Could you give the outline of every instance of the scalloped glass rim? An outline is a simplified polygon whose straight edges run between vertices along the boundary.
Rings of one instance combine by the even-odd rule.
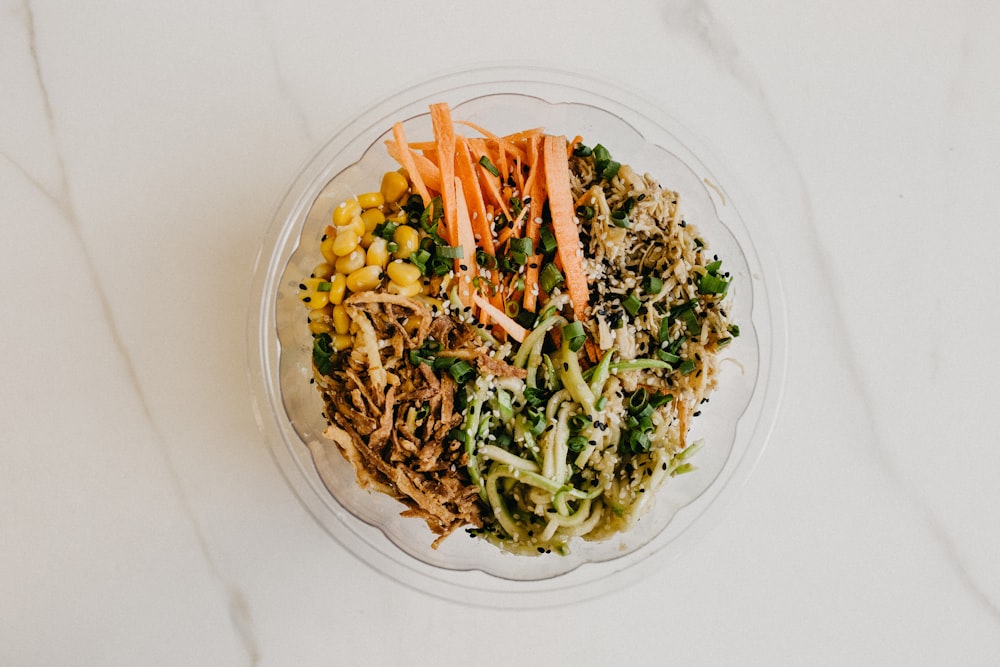
[[[301,171],[276,210],[255,264],[248,321],[248,368],[256,417],[279,467],[299,499],[334,539],[380,573],[437,597],[473,604],[515,607],[547,606],[591,597],[639,580],[653,561],[661,562],[709,528],[751,473],[770,436],[781,399],[786,341],[783,300],[778,275],[761,258],[744,218],[752,204],[720,161],[692,134],[655,107],[628,92],[588,77],[541,68],[487,68],[454,73],[421,83],[369,108],[333,137]],[[381,138],[396,120],[404,119],[410,138],[430,136],[427,104],[449,101],[456,117],[476,121],[501,133],[543,124],[550,131],[595,138],[609,146],[616,158],[656,177],[664,186],[679,191],[686,219],[698,226],[713,249],[734,273],[734,317],[743,332],[728,353],[743,364],[743,373],[730,368],[696,428],[716,425],[699,456],[700,471],[665,483],[649,516],[611,543],[574,543],[572,556],[536,558],[508,555],[483,542],[454,534],[437,552],[429,549],[431,535],[421,520],[397,518],[401,506],[390,499],[358,490],[347,462],[331,494],[317,474],[306,442],[322,437],[321,401],[311,385],[307,334],[294,290],[303,267],[310,271],[316,254],[297,253],[300,238],[315,239],[339,199],[376,187],[382,170],[394,167],[381,149]],[[728,448],[720,444],[719,431],[728,432]],[[759,228],[753,236],[765,247]],[[284,326],[294,317],[297,327]]]

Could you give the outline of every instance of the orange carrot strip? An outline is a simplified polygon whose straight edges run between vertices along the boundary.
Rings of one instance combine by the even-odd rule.
[[[586,320],[588,308],[589,288],[583,269],[579,251],[580,241],[570,185],[570,178],[565,137],[547,135],[544,140],[543,155],[546,187],[554,234],[558,245],[557,254],[562,264],[568,293],[573,304],[574,314],[577,321]]]
[[[455,135],[448,105],[444,103],[430,105],[430,111],[434,135],[438,146],[439,166],[441,174],[441,193],[444,212],[444,223],[445,227],[443,237],[453,246],[458,245],[457,224],[457,204],[455,188],[454,158],[455,154]]]
[[[495,251],[492,227],[488,220],[486,208],[482,192],[477,181],[467,140],[463,137],[456,137],[456,173],[463,185],[466,204],[472,216],[472,228],[478,238],[478,242],[485,252],[494,255]]]
[[[528,147],[529,171],[529,178],[525,185],[527,189],[527,194],[531,199],[529,206],[529,215],[525,235],[532,239],[533,243],[537,246],[540,239],[540,220],[546,196],[544,177],[542,142],[542,136],[531,137]]]
[[[454,178],[452,184],[456,197],[456,214],[454,232],[456,240],[454,244],[462,248],[463,258],[455,260],[455,274],[457,278],[459,295],[465,305],[471,305],[470,296],[473,292],[472,287],[472,280],[478,273],[476,258],[477,246],[460,178]]]
[[[411,149],[407,151],[412,162],[412,166],[407,166],[404,161],[404,157],[398,143],[390,140],[385,142],[388,154],[407,169],[408,173],[417,173],[423,184],[427,189],[439,192],[441,187],[440,171],[435,163],[423,155],[416,153]]]
[[[478,294],[474,294],[473,299],[483,312],[485,312],[513,338],[519,342],[523,342],[528,333],[524,328],[511,318],[504,312]]]
[[[394,157],[407,171],[414,189],[421,197],[425,206],[430,202],[431,198],[416,166],[413,155],[408,147],[402,122],[396,122],[393,127],[393,135],[398,146],[399,150],[399,154]]]
[[[492,139],[498,139],[497,135],[473,122],[466,120],[458,120],[454,123],[463,125],[477,131],[485,137]]]
[[[511,217],[508,206],[508,202],[504,200],[499,191],[500,186],[497,178],[492,175],[486,168],[479,164],[478,167],[478,173],[483,193],[493,199],[493,203],[509,220]],[[474,158],[477,163],[484,156],[489,157],[487,144],[485,140],[481,139],[469,138],[468,142]]]
[[[523,308],[531,312],[536,312],[538,297],[538,291],[540,266],[542,261],[542,254],[536,254],[529,258],[524,277],[525,285],[523,303]]]

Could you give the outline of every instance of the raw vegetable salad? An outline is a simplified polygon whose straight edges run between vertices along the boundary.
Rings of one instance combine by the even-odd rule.
[[[606,147],[530,129],[501,137],[470,122],[454,121],[446,104],[430,105],[433,135],[411,142],[398,122],[385,148],[401,167],[385,174],[378,188],[337,205],[318,245],[316,268],[299,286],[313,338],[314,380],[326,403],[327,438],[354,467],[359,485],[396,497],[436,535],[433,547],[459,528],[518,554],[567,553],[573,539],[601,540],[626,529],[652,505],[656,488],[672,477],[692,471],[698,443],[687,442],[690,425],[716,384],[718,352],[740,334],[725,312],[731,278],[695,228],[682,217],[678,195],[614,159]]]

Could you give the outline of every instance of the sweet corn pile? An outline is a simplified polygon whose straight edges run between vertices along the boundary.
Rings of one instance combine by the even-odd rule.
[[[320,250],[325,260],[314,268],[311,275],[300,283],[300,298],[309,310],[308,327],[313,334],[330,334],[334,350],[341,351],[354,347],[350,318],[342,302],[349,294],[384,288],[390,293],[413,297],[424,292],[421,269],[408,260],[420,247],[420,231],[407,223],[408,217],[402,206],[410,190],[410,182],[403,173],[391,171],[384,174],[379,191],[360,194],[356,198],[340,203],[332,212],[332,224],[326,227],[320,243]]]

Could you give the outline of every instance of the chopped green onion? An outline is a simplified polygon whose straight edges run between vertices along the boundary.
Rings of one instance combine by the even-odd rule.
[[[667,318],[665,318],[660,321],[660,324],[658,334],[658,342],[662,344],[670,339],[670,333],[671,321]]]
[[[374,235],[382,238],[388,241],[392,240],[394,234],[399,225],[391,221],[387,220],[379,225],[377,225],[373,233]]]
[[[553,251],[557,248],[557,240],[550,226],[546,225],[540,229],[540,241],[543,252],[547,254]]]
[[[466,360],[456,360],[448,369],[449,372],[453,379],[459,384],[463,384],[475,375],[475,370]]]
[[[642,305],[641,301],[639,299],[634,293],[630,293],[622,303],[623,308],[632,316],[635,317],[638,313]]]
[[[593,149],[593,156],[596,161],[605,161],[610,160],[610,154],[608,150],[601,144],[597,144]]]
[[[622,202],[621,209],[627,213],[630,213],[636,202],[635,197],[629,196]]]
[[[581,323],[577,321],[573,321],[562,328],[563,335],[567,340],[569,348],[575,353],[583,346],[586,339],[586,334]]]
[[[464,257],[464,249],[460,246],[441,245],[437,247],[437,254],[439,258],[456,259],[460,259]]]
[[[655,409],[660,407],[668,403],[673,400],[673,394],[666,394],[654,393],[650,395],[649,404],[651,406]]]
[[[595,211],[593,207],[585,205],[582,205],[576,208],[576,215],[582,219],[589,220],[593,218],[595,214]]]
[[[537,318],[537,314],[525,309],[521,309],[514,318],[517,323],[526,329],[531,330],[534,326]]]
[[[661,360],[669,364],[674,364],[678,362],[680,357],[667,351],[662,349],[657,351],[657,357]]]
[[[394,242],[389,242],[387,245],[386,250],[391,253],[394,252],[398,251],[399,247],[398,248],[398,243]]]
[[[546,403],[549,397],[547,392],[541,389],[533,387],[526,387],[523,394],[526,405],[530,407],[536,407]]]
[[[544,265],[540,273],[539,279],[542,289],[547,293],[551,293],[553,289],[564,282],[564,277],[554,264],[550,263]]]
[[[625,211],[619,210],[611,212],[611,218],[612,222],[616,227],[625,228],[629,227],[629,222],[628,215]]]
[[[483,250],[479,249],[476,254],[476,262],[481,267],[490,270],[496,269],[498,265],[497,258]]]
[[[691,359],[685,359],[681,364],[679,369],[682,375],[687,375],[694,371],[696,367],[695,361]]]
[[[647,390],[643,388],[639,388],[630,396],[628,404],[630,410],[637,412],[641,410],[645,407],[648,401],[648,394]]]
[[[587,157],[593,154],[593,149],[587,146],[582,143],[578,143],[574,148],[573,153],[575,156],[582,157]]]
[[[613,160],[609,160],[600,170],[600,174],[603,180],[611,180],[616,176],[621,166],[621,164]]]
[[[444,276],[453,270],[452,263],[445,259],[439,258],[434,258],[431,264],[431,268],[435,275]]]
[[[724,347],[728,345],[732,342],[733,338],[731,337],[726,337],[718,340],[717,343],[717,347],[720,348]]]
[[[529,237],[522,237],[520,238],[512,238],[509,243],[509,253],[514,262],[520,265],[526,264],[529,256],[533,255],[533,240]]]
[[[706,271],[710,274],[715,275],[722,264],[721,260],[717,260],[710,263],[705,266]]]
[[[409,261],[420,269],[421,273],[425,275],[427,274],[427,261],[431,258],[431,254],[426,250],[420,249],[410,255]]]
[[[680,316],[686,327],[689,334],[693,337],[699,336],[701,332],[701,326],[698,321],[696,313],[692,310],[685,310]]]
[[[331,291],[332,287],[332,283],[324,281],[319,283],[316,288],[318,292],[327,292]]]
[[[602,395],[595,403],[595,409],[599,411],[603,409],[607,403],[608,399],[607,397]]]
[[[434,370],[446,370],[456,363],[457,359],[453,357],[446,357],[441,356],[433,358],[430,364]]]
[[[523,204],[519,197],[514,196],[510,198],[509,203],[511,207],[511,212],[515,217],[519,216],[523,208]]]
[[[729,332],[734,338],[740,336],[740,329],[738,325],[734,324],[731,324],[728,329]]]
[[[653,276],[647,276],[644,287],[645,292],[652,295],[659,294],[663,287],[663,281],[659,277]]]
[[[482,166],[490,173],[495,177],[500,177],[500,172],[498,169],[491,161],[488,157],[484,155],[480,158],[479,163]]]
[[[312,355],[313,362],[317,371],[322,375],[328,375],[333,369],[332,357],[334,353],[332,345],[332,338],[327,332],[314,337],[314,341]]]
[[[729,281],[724,278],[718,276],[711,273],[707,273],[701,277],[698,289],[699,293],[704,294],[724,295],[728,289]]]
[[[568,449],[572,452],[579,452],[584,450],[588,446],[588,441],[584,436],[578,435],[568,437],[567,444]]]
[[[571,417],[568,422],[571,432],[578,432],[584,429],[592,423],[592,418],[590,415],[582,414],[578,414]]]

